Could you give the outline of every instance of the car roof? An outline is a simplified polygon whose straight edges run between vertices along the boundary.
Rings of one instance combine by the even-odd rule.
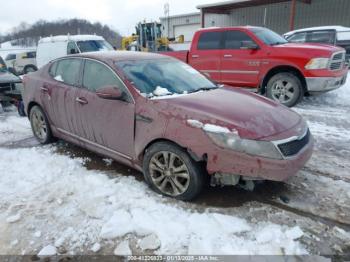
[[[137,60],[146,60],[163,59],[165,58],[172,59],[171,57],[155,53],[142,52],[126,51],[100,51],[98,52],[91,52],[78,54],[70,56],[68,57],[78,57],[89,58],[103,61],[104,60],[120,61]]]
[[[288,32],[283,35],[287,36],[296,33],[310,31],[327,30],[334,30],[338,32],[350,31],[350,27],[336,26],[322,26],[318,27],[312,27],[300,29]]]
[[[93,35],[58,35],[56,36],[45,37],[41,39],[40,39],[39,43],[58,42],[66,42],[71,40],[74,41],[79,41],[98,40],[103,40],[105,39],[101,36]]]

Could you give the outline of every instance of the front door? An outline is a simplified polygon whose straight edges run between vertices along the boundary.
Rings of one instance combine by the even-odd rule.
[[[108,66],[98,61],[87,59],[84,63],[82,86],[75,98],[77,102],[76,112],[79,117],[78,122],[79,128],[76,134],[86,140],[94,143],[106,150],[110,152],[126,158],[130,158],[134,156],[134,112],[135,108],[133,100],[127,89],[123,83],[113,70]],[[97,96],[96,92],[99,88],[106,86],[113,86],[122,90],[125,94],[124,100],[114,100],[104,99]]]
[[[244,49],[243,45],[244,41],[249,42],[255,42],[246,33],[238,30],[225,31],[223,51],[221,57],[221,82],[228,85],[238,87],[257,87],[259,82],[259,74],[261,59],[262,51],[259,49],[254,50],[250,49]]]

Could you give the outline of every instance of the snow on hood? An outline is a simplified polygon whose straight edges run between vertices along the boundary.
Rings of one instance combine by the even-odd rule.
[[[242,138],[253,139],[260,139],[281,133],[295,126],[301,121],[301,117],[293,111],[264,97],[256,95],[246,91],[221,88],[210,91],[190,94],[185,96],[180,96],[173,99],[158,100],[169,104],[171,114],[180,114],[181,117],[188,119],[195,119],[208,124],[212,124],[233,130],[237,130],[239,134]]]

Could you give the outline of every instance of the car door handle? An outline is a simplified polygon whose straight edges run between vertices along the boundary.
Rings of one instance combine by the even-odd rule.
[[[40,88],[43,92],[48,92],[50,90],[46,87],[44,86]]]
[[[192,58],[199,58],[199,55],[192,55]]]
[[[226,54],[225,53],[224,58],[232,58],[232,55],[228,54]]]
[[[88,104],[88,102],[85,98],[77,97],[75,100],[76,102],[83,105]]]

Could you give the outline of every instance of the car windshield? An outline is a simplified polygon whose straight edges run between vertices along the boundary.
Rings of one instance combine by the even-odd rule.
[[[268,29],[264,28],[253,28],[252,31],[256,36],[257,37],[266,44],[269,45],[275,45],[284,44],[288,42],[288,41],[278,34]]]
[[[171,59],[159,59],[155,60],[148,60],[126,61],[116,62],[116,64],[124,73],[128,79],[140,92],[148,97],[169,95],[176,94],[184,94],[196,92],[202,90],[208,90],[217,88],[216,85],[199,72],[183,62]]]
[[[104,51],[108,51],[113,50],[113,47],[107,42],[103,40],[89,40],[87,41],[77,41],[77,46],[78,44],[79,50],[83,53],[87,52]]]

